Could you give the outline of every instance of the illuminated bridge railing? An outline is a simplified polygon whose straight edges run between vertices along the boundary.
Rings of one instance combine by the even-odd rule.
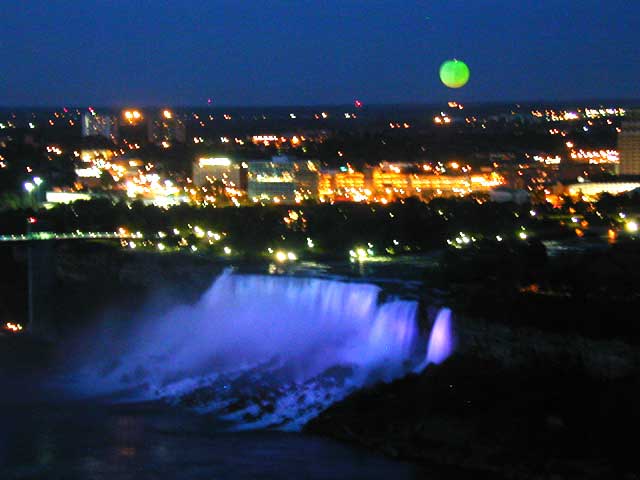
[[[94,239],[118,239],[139,238],[138,236],[129,234],[121,234],[117,232],[77,232],[64,233],[46,232],[36,232],[25,234],[20,234],[0,235],[0,242],[32,241],[35,240],[71,240]]]

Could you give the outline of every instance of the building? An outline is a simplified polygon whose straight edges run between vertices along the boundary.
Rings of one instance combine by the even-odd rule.
[[[385,162],[379,166],[372,169],[371,176],[372,191],[381,193],[386,192],[391,193],[391,191],[404,195],[408,190],[410,186],[410,177],[407,171],[407,166],[400,164],[394,164]]]
[[[247,182],[247,192],[249,199],[256,202],[260,200],[272,200],[276,202],[293,202],[296,197],[295,193],[296,187],[294,166],[292,161],[287,157],[282,156],[280,157],[274,157],[270,160],[264,161],[252,161],[248,163]]]
[[[107,138],[113,141],[117,140],[118,129],[117,120],[115,117],[107,115],[100,115],[95,112],[92,108],[89,112],[84,112],[81,117],[82,131],[82,137],[91,137],[95,136]]]
[[[139,148],[139,146],[144,144],[148,139],[148,133],[147,120],[142,112],[136,109],[127,109],[122,111],[119,120],[119,136],[122,142],[135,148]]]
[[[366,187],[366,181],[364,173],[356,171],[349,166],[343,167],[339,170],[329,170],[323,171],[319,178],[318,189],[318,193],[321,200],[335,200],[333,199],[360,201],[366,200],[371,193]]]
[[[174,143],[186,143],[186,129],[185,125],[180,119],[176,118],[170,110],[164,109],[159,118],[152,121],[148,122],[148,138],[150,143],[168,148]]]
[[[378,165],[366,169],[364,173],[356,171],[348,165],[338,170],[324,171],[320,177],[319,188],[320,200],[389,201],[394,199],[415,196],[427,199],[439,196],[462,196],[474,193],[487,193],[492,189],[504,184],[504,179],[499,175],[493,172],[481,172],[472,174],[466,166],[464,172],[453,174],[435,173],[432,168],[412,163],[397,163],[383,162]]]
[[[319,163],[311,160],[296,160],[292,162],[294,175],[296,198],[305,200],[318,198],[319,184]]]
[[[469,177],[465,175],[423,174],[413,174],[411,177],[411,187],[416,194],[420,194],[427,197],[432,196],[448,196],[463,195],[471,193],[471,183]]]
[[[86,200],[90,200],[94,197],[92,195],[85,193],[74,192],[56,191],[48,191],[45,195],[46,203],[51,205],[60,204],[67,204],[72,203],[76,201]]]
[[[640,111],[636,110],[627,113],[627,115],[621,126],[621,130],[618,136],[619,168],[619,174],[624,175],[640,175]]]
[[[198,159],[193,166],[193,173],[192,178],[194,185],[199,187],[211,185],[217,182],[221,182],[224,186],[236,189],[240,189],[244,182],[242,177],[244,170],[241,164],[239,164],[226,157],[204,157]]]
[[[490,201],[498,203],[503,203],[512,202],[518,204],[522,204],[526,203],[530,201],[530,194],[526,190],[520,189],[514,189],[506,187],[499,187],[490,191]]]
[[[84,149],[80,150],[79,155],[81,162],[86,163],[97,164],[102,165],[110,162],[114,157],[114,153],[112,150],[103,148],[92,148],[90,149]]]
[[[640,176],[626,176],[614,180],[592,181],[583,181],[560,183],[554,188],[554,195],[568,195],[577,200],[590,201],[597,201],[601,194],[605,194],[618,195],[623,193],[627,193],[640,188]]]

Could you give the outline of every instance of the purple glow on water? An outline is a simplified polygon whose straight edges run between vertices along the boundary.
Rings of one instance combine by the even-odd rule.
[[[416,301],[396,300],[379,303],[380,288],[373,285],[318,279],[233,274],[226,272],[217,279],[196,304],[177,306],[163,315],[140,319],[135,327],[109,341],[103,337],[86,341],[100,347],[90,357],[78,360],[85,366],[69,376],[69,388],[84,396],[125,394],[128,400],[164,400],[177,403],[198,389],[207,389],[206,403],[198,402],[197,410],[217,413],[248,428],[278,425],[299,426],[334,402],[370,381],[381,380],[389,381],[407,373],[424,358],[425,345],[419,334],[416,321],[417,305]],[[429,343],[428,362],[439,363],[451,352],[450,311],[444,310],[438,315]],[[229,417],[229,404],[244,408]],[[348,374],[335,376],[335,367],[347,368]],[[247,396],[256,404],[246,402]],[[256,395],[257,384],[261,393]]]
[[[451,311],[446,308],[442,308],[439,312],[433,325],[428,344],[426,363],[430,363],[439,364],[446,360],[452,352],[453,348],[453,338],[451,322]]]

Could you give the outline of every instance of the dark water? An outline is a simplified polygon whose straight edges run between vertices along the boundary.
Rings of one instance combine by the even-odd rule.
[[[0,479],[19,479],[77,480],[218,479],[386,479],[442,478],[425,472],[416,466],[387,459],[363,450],[325,439],[300,434],[277,432],[215,433],[215,427],[207,419],[176,410],[169,410],[161,406],[128,406],[112,407],[47,405],[15,407],[4,405],[0,414]]]

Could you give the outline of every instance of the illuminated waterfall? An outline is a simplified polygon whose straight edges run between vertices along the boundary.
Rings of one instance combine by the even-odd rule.
[[[410,372],[423,359],[427,341],[419,335],[416,319],[417,302],[397,300],[379,304],[380,287],[322,279],[233,274],[225,271],[195,305],[180,305],[162,316],[142,320],[134,329],[105,348],[82,371],[71,376],[74,390],[86,396],[116,395],[129,400],[159,399],[216,415],[236,428],[274,427],[295,429],[334,402],[367,383],[376,380],[391,380]],[[437,321],[428,348],[434,362],[442,361],[451,349],[435,348],[450,336],[448,319],[446,324]]]

